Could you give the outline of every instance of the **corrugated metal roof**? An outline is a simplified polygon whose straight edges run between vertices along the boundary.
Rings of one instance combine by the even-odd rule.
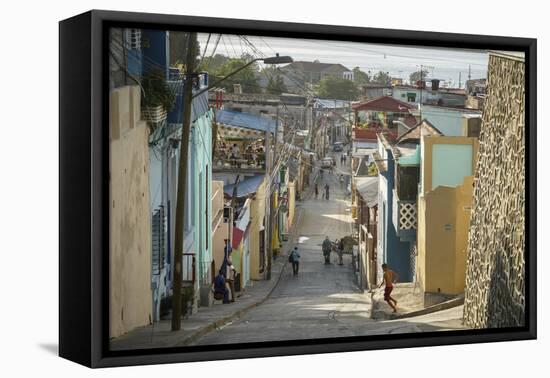
[[[256,191],[263,181],[265,176],[264,174],[257,174],[257,175],[245,177],[243,180],[238,183],[237,192],[237,197],[244,197],[256,192]],[[231,184],[227,185],[224,185],[224,193],[230,196],[234,195],[233,194],[233,189],[235,184]]]
[[[256,130],[265,131],[271,131],[273,134],[276,130],[276,121],[265,117],[261,117],[253,114],[222,109],[216,111],[216,121],[222,124]]]
[[[315,99],[315,108],[333,109],[336,108],[348,108],[350,104],[350,101],[347,101],[335,99]]]

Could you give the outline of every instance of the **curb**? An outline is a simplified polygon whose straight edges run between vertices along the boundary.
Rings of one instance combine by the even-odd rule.
[[[265,297],[227,316],[217,320],[203,327],[180,341],[176,342],[173,346],[188,346],[193,344],[198,341],[202,337],[218,328],[220,328],[236,318],[240,317],[253,308],[263,304],[271,295],[279,283],[285,270],[287,265],[283,260],[282,268],[275,282]],[[300,209],[296,223],[293,227],[294,231],[292,235],[294,238],[298,223],[302,218],[302,209]],[[280,257],[286,257],[286,253],[285,255]]]
[[[460,296],[441,303],[419,310],[401,314],[389,314],[388,320],[400,319],[418,316],[424,315],[444,310],[459,306],[464,304],[464,296]]]

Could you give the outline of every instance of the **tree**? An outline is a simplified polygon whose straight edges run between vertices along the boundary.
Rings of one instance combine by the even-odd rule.
[[[268,82],[266,89],[266,93],[273,94],[280,94],[288,92],[288,90],[281,75],[278,75],[274,76],[270,76]]]
[[[362,71],[359,67],[354,67],[353,70],[354,78],[354,82],[358,85],[362,85],[367,84],[371,82],[372,78],[370,71],[366,72]]]
[[[256,76],[259,70],[258,64],[255,61],[254,63],[232,76],[224,80],[219,86],[231,92],[233,89],[233,84],[240,84],[244,93],[261,93],[261,89],[257,81],[257,77]],[[217,60],[221,65],[215,66],[210,65],[207,67],[210,77],[210,81],[214,82],[228,75],[244,66],[255,58],[247,54],[243,54],[240,58],[228,58],[224,61],[220,56]]]
[[[189,32],[170,31],[169,36],[169,60],[170,66],[174,66],[183,65],[183,60],[186,55],[186,51],[188,43]],[[195,64],[197,64],[199,59],[200,49],[198,42],[196,42],[195,57],[196,57]]]
[[[374,75],[372,82],[374,83],[386,85],[391,83],[391,77],[390,77],[388,72],[387,72],[380,71]]]
[[[326,76],[320,81],[318,89],[318,93],[319,97],[326,98],[338,99],[347,100],[352,100],[357,98],[359,91],[356,84],[352,81],[347,79],[331,76]]]
[[[216,54],[212,56],[208,56],[203,59],[198,67],[197,71],[204,71],[208,72],[212,74],[220,70],[221,67],[227,63],[230,58],[222,54]]]
[[[421,70],[414,72],[409,75],[409,79],[411,84],[414,84],[421,80],[426,80],[429,74],[429,72],[428,71],[423,69],[424,70],[420,71]]]

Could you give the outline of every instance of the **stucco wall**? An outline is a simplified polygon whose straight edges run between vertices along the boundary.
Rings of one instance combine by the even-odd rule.
[[[110,278],[109,289],[110,313],[109,336],[116,337],[137,327],[150,323],[152,310],[151,275],[151,228],[149,196],[149,175],[148,130],[146,123],[139,120],[140,96],[139,86],[130,87],[119,87],[112,91],[110,97],[110,187],[110,233],[109,256]]]
[[[451,294],[458,294],[464,292],[467,237],[469,223],[473,184],[473,176],[465,177],[463,185],[452,188],[441,186],[430,192],[418,198],[418,241],[417,278],[420,286],[425,292]]]
[[[424,136],[421,142],[422,164],[421,188],[418,200],[417,262],[416,275],[421,288],[426,292],[450,294],[457,294],[464,292],[465,261],[473,185],[472,177],[477,159],[478,143],[477,138],[440,136],[436,137]]]
[[[434,144],[432,151],[433,156],[432,159],[432,188],[434,189],[440,186],[456,186],[462,183],[463,177],[473,175],[473,146],[469,144]]]
[[[228,231],[229,223],[225,223],[223,219],[224,200],[223,185],[223,181],[212,181],[212,253],[215,264],[216,274],[223,263],[224,257],[225,241],[228,237]]]
[[[421,181],[420,193],[427,193],[433,190],[439,185],[453,187],[461,184],[465,176],[472,175],[475,170],[479,145],[477,138],[468,137],[428,136],[423,136],[421,142]]]
[[[249,246],[250,258],[250,278],[253,280],[258,280],[263,279],[263,273],[260,273],[260,230],[262,229],[266,212],[265,204],[266,198],[266,192],[267,176],[257,190],[254,199],[251,204],[251,211],[250,242]]]
[[[446,136],[462,136],[462,111],[445,108],[422,106],[422,118],[427,120],[431,123]]]

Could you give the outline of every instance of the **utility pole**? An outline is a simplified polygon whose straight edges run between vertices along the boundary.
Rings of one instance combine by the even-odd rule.
[[[458,84],[459,88],[463,87],[461,85],[461,72],[459,72],[459,86]]]
[[[471,65],[469,65],[468,72],[468,80],[471,80]]]
[[[172,331],[177,331],[181,329],[182,304],[181,288],[182,278],[182,265],[184,238],[185,200],[187,193],[188,153],[189,139],[190,139],[193,78],[195,67],[197,36],[196,32],[191,32],[188,36],[187,50],[186,55],[186,69],[182,100],[183,109],[182,130],[182,138],[180,148],[180,153],[178,171],[178,180],[176,206],[174,260],[173,283],[172,312],[171,327]]]
[[[423,82],[423,65],[420,65],[420,96],[419,107],[420,121],[422,121],[422,100]]]

